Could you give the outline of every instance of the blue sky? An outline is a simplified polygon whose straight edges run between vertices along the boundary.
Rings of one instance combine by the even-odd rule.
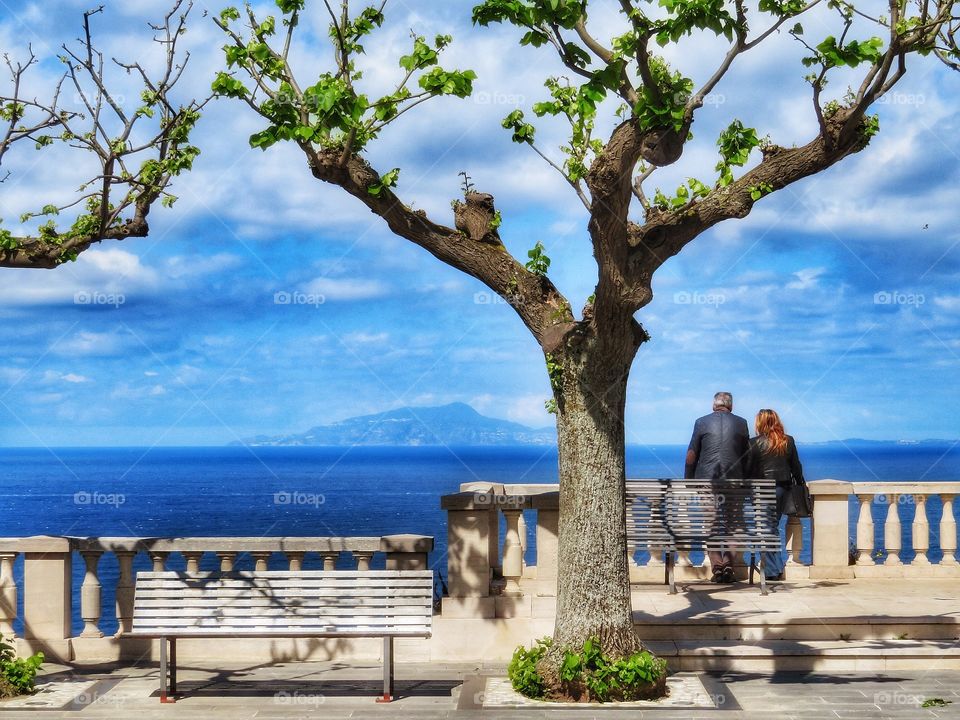
[[[313,180],[293,148],[250,150],[245,139],[260,126],[245,106],[220,100],[210,106],[195,135],[203,152],[193,173],[177,181],[178,204],[151,215],[151,237],[102,245],[56,271],[0,271],[0,445],[147,445],[220,444],[258,433],[279,433],[400,406],[466,401],[485,414],[543,427],[551,422],[542,405],[550,393],[539,349],[508,306],[494,301],[483,287],[394,236],[356,201]],[[915,63],[894,96],[879,106],[881,132],[866,150],[827,172],[760,201],[749,218],[714,227],[661,269],[654,281],[655,300],[637,316],[653,336],[635,362],[626,413],[629,443],[687,442],[693,418],[707,411],[714,390],[731,390],[742,415],[773,406],[800,440],[957,438],[960,352],[960,207],[956,200],[960,166],[960,77],[929,60]],[[430,102],[388,130],[368,154],[380,172],[400,166],[399,195],[451,225],[450,200],[459,195],[459,170],[468,171],[478,189],[493,193],[505,219],[500,234],[520,258],[539,239],[552,259],[551,277],[579,308],[597,280],[582,208],[563,181],[528,149],[512,144],[499,122],[510,110],[544,99],[543,78],[561,72],[547,52],[518,48],[509,28],[472,29],[469,2],[390,1],[387,24],[366,49],[367,82],[383,86],[397,74],[396,57],[407,51],[409,29],[456,36],[444,64],[478,71],[475,98]],[[718,132],[737,116],[783,146],[808,141],[816,126],[797,43],[776,36],[769,45],[737,65],[702,109],[683,160],[655,175],[650,185],[670,191],[688,175],[712,182]],[[0,217],[13,221],[25,210],[68,197],[85,173],[81,156],[22,148],[4,161],[13,174],[0,188]],[[57,70],[50,38],[76,38],[85,1],[31,3],[4,1],[0,10],[0,47],[22,57],[28,41],[45,61],[34,76],[38,87],[48,86]],[[107,2],[94,27],[109,55],[153,61],[144,21],[162,16],[165,2]],[[217,30],[200,12],[221,8],[200,1],[186,40],[193,54],[182,96],[203,95],[220,63]],[[671,52],[670,61],[702,83],[724,46],[700,37]],[[322,67],[330,53],[319,44],[325,22],[317,15],[304,24],[304,40],[294,53],[305,78]],[[544,122],[537,136],[555,158],[563,129]],[[618,18],[601,14],[590,20],[599,36],[613,35]],[[834,32],[823,17],[805,20],[810,35]],[[838,76],[829,91],[841,95],[847,80]]]

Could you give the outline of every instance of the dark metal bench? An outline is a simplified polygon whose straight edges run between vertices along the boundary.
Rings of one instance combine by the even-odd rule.
[[[382,703],[392,700],[394,692],[393,638],[432,636],[433,574],[430,570],[390,571],[271,571],[215,573],[138,572],[134,604],[132,636],[160,639],[160,702],[173,702],[176,691],[176,639],[181,638],[266,638],[327,637],[344,638],[383,637],[383,695],[376,699]]]
[[[627,543],[642,548],[662,548],[666,551],[664,584],[669,584],[670,593],[677,593],[674,578],[675,555],[677,551],[704,550],[730,550],[745,551],[751,553],[749,579],[752,586],[754,570],[759,571],[761,595],[767,594],[762,552],[782,550],[776,511],[775,479],[728,480],[645,479],[627,481]]]

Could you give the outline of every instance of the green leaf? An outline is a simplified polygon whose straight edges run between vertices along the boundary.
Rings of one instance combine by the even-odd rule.
[[[372,196],[380,196],[385,188],[396,187],[400,172],[400,168],[395,168],[381,176],[380,181],[372,184],[367,189],[368,194]]]
[[[223,9],[219,15],[220,20],[225,26],[232,20],[237,20],[240,18],[240,14],[237,8],[232,6]]]

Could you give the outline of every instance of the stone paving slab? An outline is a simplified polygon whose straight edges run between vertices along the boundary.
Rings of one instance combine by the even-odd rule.
[[[671,709],[661,706],[654,708],[579,707],[514,709],[473,707],[465,698],[505,674],[502,666],[406,664],[397,666],[399,700],[387,706],[372,702],[379,688],[378,664],[313,663],[307,662],[256,666],[226,665],[221,670],[185,667],[179,675],[188,695],[173,705],[160,705],[157,696],[157,668],[153,666],[77,671],[60,666],[45,666],[42,682],[58,684],[51,692],[74,693],[74,699],[58,710],[0,701],[0,720],[85,720],[386,720],[493,720],[500,717],[515,720],[645,719],[664,720],[813,720],[849,718],[880,718],[922,720],[929,718],[960,718],[960,671],[907,671],[892,673],[688,673],[680,676],[695,678],[716,707]],[[953,702],[944,708],[920,708],[923,700],[936,697]]]

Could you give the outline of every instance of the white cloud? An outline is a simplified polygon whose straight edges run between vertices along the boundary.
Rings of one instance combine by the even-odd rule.
[[[62,380],[70,383],[77,384],[91,382],[90,378],[85,376],[72,373],[68,373],[61,376]]]
[[[322,295],[326,301],[347,301],[362,300],[382,297],[388,294],[389,288],[383,283],[377,280],[359,279],[347,279],[320,277],[305,283],[301,288],[304,293],[315,295]]]
[[[789,289],[804,290],[816,286],[818,282],[819,277],[825,273],[827,269],[822,268],[807,268],[796,271],[792,274],[798,279],[789,283],[785,286]]]
[[[127,344],[127,339],[114,332],[99,332],[81,331],[56,343],[52,350],[60,355],[73,356],[110,356],[119,354]]]

